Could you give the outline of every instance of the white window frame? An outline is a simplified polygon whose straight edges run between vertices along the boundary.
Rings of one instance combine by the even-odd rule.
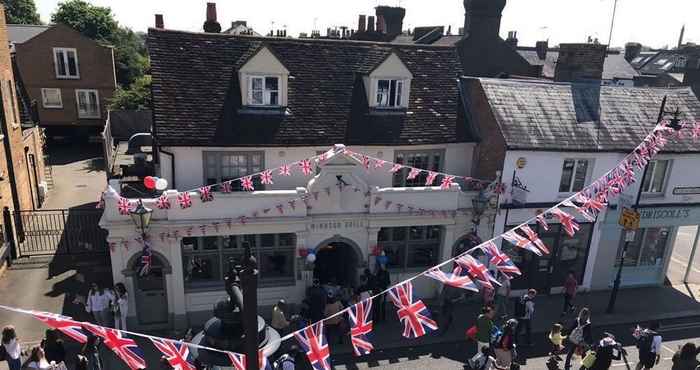
[[[75,89],[76,103],[76,108],[78,113],[78,117],[84,119],[97,119],[101,118],[101,111],[100,102],[99,91],[95,89]],[[97,110],[95,115],[83,114],[80,109],[80,101],[79,97],[81,93],[94,93],[96,98],[97,106]]]
[[[52,49],[55,69],[56,77],[60,79],[80,79],[80,70],[77,49],[73,48],[56,47]],[[73,52],[75,56],[76,75],[71,75],[69,70],[68,63],[68,52]],[[66,74],[60,74],[57,54],[58,51],[63,52],[63,59],[65,67]]]
[[[62,96],[61,89],[59,88],[43,88],[41,89],[42,97],[42,104],[43,108],[50,109],[62,109],[63,107],[62,100]],[[47,92],[51,90],[59,92],[58,93],[58,104],[54,105],[48,104],[47,101]]]
[[[564,194],[571,193],[582,190],[586,185],[589,179],[589,177],[592,171],[593,163],[593,159],[589,158],[565,158],[562,164],[562,172],[560,177],[559,188],[557,189],[560,194]],[[563,166],[566,161],[574,161],[574,167],[572,171],[571,177],[566,191],[561,191],[561,181],[564,174],[563,170],[564,170]],[[581,161],[586,161],[587,165],[586,172],[582,189],[577,190],[573,188],[577,171],[577,170]]]
[[[277,75],[250,75],[247,77],[248,91],[248,105],[253,106],[264,106],[277,107],[281,106],[281,88],[282,80],[281,76]],[[253,97],[253,80],[258,79],[262,80],[262,89],[263,99],[262,103],[258,103],[254,102]],[[265,81],[269,78],[275,78],[277,81],[277,90],[269,90],[266,88]],[[277,92],[277,104],[270,104],[272,92]]]
[[[662,195],[665,193],[669,176],[671,170],[672,162],[670,159],[659,159],[657,160],[653,160],[648,163],[649,168],[647,171],[645,178],[643,178],[640,185],[642,188],[642,194],[649,195]],[[651,188],[657,174],[657,168],[656,164],[659,162],[666,162],[666,166],[665,171],[661,180],[661,189],[658,191],[650,191],[649,189]],[[646,187],[644,185],[646,181],[647,175],[649,179],[650,179]]]
[[[406,92],[407,80],[400,78],[376,78],[374,84],[375,91],[374,100],[375,105],[377,108],[388,109],[393,109],[405,107],[406,96]],[[389,81],[389,89],[387,93],[386,100],[386,104],[383,104],[377,100],[379,99],[380,93],[379,85],[381,81]],[[396,90],[398,90],[398,98],[394,103],[394,105],[390,105],[391,93],[391,85],[392,81],[395,81]],[[395,95],[397,94],[395,91]]]

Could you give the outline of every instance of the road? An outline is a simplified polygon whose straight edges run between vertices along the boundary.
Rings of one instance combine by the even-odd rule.
[[[667,279],[673,284],[682,283],[688,265],[697,226],[684,226],[679,228],[675,244],[673,250],[667,274]],[[690,274],[688,279],[688,283],[700,284],[700,250],[698,250],[693,261]]]

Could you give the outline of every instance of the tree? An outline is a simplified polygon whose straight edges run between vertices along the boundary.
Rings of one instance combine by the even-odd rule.
[[[124,87],[128,87],[139,78],[142,77],[149,66],[149,60],[147,56],[144,39],[144,35],[136,33],[129,29],[120,27],[114,35],[112,43],[114,47],[116,76],[119,84]]]
[[[95,6],[83,0],[69,0],[59,4],[58,8],[51,18],[52,22],[57,23],[62,23],[69,26],[87,37],[100,41],[109,42],[113,40],[118,29],[118,24],[114,18],[109,7],[105,7]]]
[[[151,91],[151,75],[145,75],[136,79],[131,86],[127,89],[120,87],[117,90],[114,96],[110,101],[109,106],[109,110],[133,110],[152,109]]]
[[[40,16],[37,12],[35,4],[33,0],[1,0],[5,8],[6,23],[11,24],[41,24]]]

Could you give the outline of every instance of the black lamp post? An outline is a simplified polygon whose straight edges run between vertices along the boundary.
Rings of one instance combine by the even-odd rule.
[[[474,229],[473,231],[476,236],[478,227],[479,226],[481,217],[485,211],[488,206],[489,201],[481,190],[478,195],[472,199],[472,212],[473,216],[472,221]]]
[[[130,211],[130,215],[134,223],[141,233],[142,238],[145,238],[146,232],[150,225],[152,213],[152,209],[145,207],[142,200],[140,200],[136,208]]]

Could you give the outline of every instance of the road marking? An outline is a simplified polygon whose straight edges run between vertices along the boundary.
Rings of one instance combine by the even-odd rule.
[[[683,261],[676,258],[672,255],[671,260],[671,261],[679,264],[683,266],[683,267],[687,267],[688,266],[688,262]],[[690,269],[696,273],[700,273],[700,269],[694,267]]]
[[[673,350],[664,344],[662,344],[662,348],[668,351],[673,354],[675,354],[676,351]]]

